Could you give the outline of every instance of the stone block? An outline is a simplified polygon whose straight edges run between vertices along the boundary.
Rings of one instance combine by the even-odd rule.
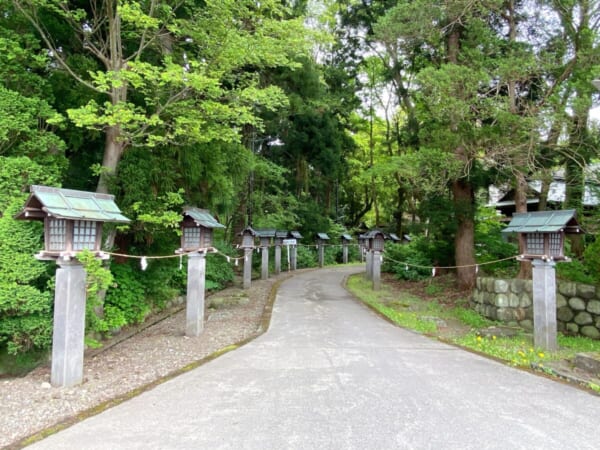
[[[556,295],[556,304],[557,308],[564,307],[562,306],[567,306],[567,300],[562,294],[558,293]]]
[[[509,290],[509,286],[508,281],[500,279],[496,279],[494,285],[494,292],[499,293],[507,293]]]
[[[532,306],[532,297],[529,293],[523,292],[520,296],[519,306],[524,308],[528,308]]]
[[[578,334],[579,332],[579,326],[576,324],[572,322],[566,324],[566,328],[567,332],[574,334]]]
[[[519,326],[526,330],[530,331],[533,330],[533,321],[529,319],[526,319],[519,322]]]
[[[600,355],[592,352],[586,353],[579,353],[575,355],[574,362],[576,367],[581,369],[585,371],[596,375],[600,375]]]
[[[594,298],[596,294],[596,290],[595,286],[584,284],[577,284],[577,296],[588,300]]]
[[[600,331],[595,327],[590,325],[586,325],[586,326],[581,327],[580,333],[585,336],[594,339],[600,339]]]
[[[486,307],[485,305],[484,315],[489,318],[493,320],[497,320],[497,308],[496,308],[493,306],[487,305]]]
[[[587,305],[587,306],[586,310],[591,313],[598,315],[600,315],[600,301],[596,300],[590,300]]]
[[[567,306],[563,306],[563,307],[557,309],[557,319],[560,321],[565,322],[569,322],[573,319],[574,315],[573,311]]]
[[[508,297],[506,294],[500,293],[495,296],[495,303],[494,301],[495,306],[499,307],[500,308],[505,308],[509,306],[509,302]]]
[[[520,300],[519,296],[513,293],[509,293],[508,296],[508,301],[509,307],[515,307],[515,308],[520,306]]]
[[[495,282],[494,278],[486,278],[485,285],[486,286],[485,289],[487,292],[494,292],[494,282]]]
[[[504,322],[508,322],[513,321],[517,319],[517,315],[515,310],[511,308],[499,308],[497,311],[497,320],[503,321]]]
[[[574,318],[574,322],[579,325],[588,325],[593,323],[593,319],[591,315],[587,312],[583,311],[580,311]]]
[[[558,292],[559,292],[567,297],[573,297],[577,295],[577,287],[575,283],[571,282],[562,282],[558,283]]]
[[[564,333],[566,329],[566,324],[564,322],[558,321],[557,322],[557,330],[558,332],[562,332]]]
[[[568,300],[568,304],[573,310],[578,311],[585,311],[586,309],[586,305],[585,301],[578,297],[573,297]]]

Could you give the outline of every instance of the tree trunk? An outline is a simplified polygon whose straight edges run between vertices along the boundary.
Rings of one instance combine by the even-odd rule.
[[[116,176],[119,163],[124,151],[125,145],[121,137],[121,131],[118,125],[106,127],[105,146],[102,165],[103,169],[99,179],[96,191],[100,193],[109,193],[111,180]]]
[[[453,181],[452,186],[453,199],[457,223],[457,229],[455,239],[455,258],[457,267],[457,275],[458,287],[461,289],[471,289],[475,285],[476,273],[475,267],[476,263],[474,255],[474,237],[475,233],[474,212],[474,196],[472,187],[468,181],[464,179]]]
[[[527,190],[528,186],[526,178],[523,172],[517,172],[516,176],[515,191],[515,204],[516,212],[521,213],[527,212]],[[530,261],[525,260],[520,262],[520,266],[517,278],[522,279],[531,279],[532,275],[532,266]],[[524,241],[519,238],[519,254],[524,254],[526,249],[524,247]]]

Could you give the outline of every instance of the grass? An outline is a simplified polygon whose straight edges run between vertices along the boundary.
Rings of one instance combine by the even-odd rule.
[[[347,284],[348,289],[361,300],[400,326],[425,334],[442,337],[439,332],[436,319],[458,322],[465,331],[449,339],[452,343],[504,361],[511,365],[521,367],[531,367],[532,363],[539,367],[544,367],[544,362],[572,358],[579,352],[600,352],[600,341],[580,336],[570,336],[558,335],[559,350],[555,352],[548,352],[535,348],[532,343],[532,337],[524,331],[509,337],[483,335],[482,330],[499,324],[484,317],[465,306],[466,301],[455,295],[453,301],[448,301],[449,296],[447,280],[440,281],[441,285],[435,285],[433,281],[423,288],[421,296],[400,287],[383,283],[380,291],[373,291],[371,283],[365,280],[362,274],[349,277]],[[600,392],[600,385],[589,388]]]

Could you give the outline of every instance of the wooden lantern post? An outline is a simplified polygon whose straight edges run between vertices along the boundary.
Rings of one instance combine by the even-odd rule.
[[[522,213],[515,213],[509,225],[502,231],[506,233],[517,233],[525,251],[518,260],[532,260],[533,301],[534,323],[534,346],[549,351],[557,350],[556,290],[555,271],[555,261],[568,261],[564,254],[564,242],[565,234],[571,234],[583,232],[575,218],[576,210],[562,210],[560,211],[546,211]]]
[[[326,233],[317,233],[316,238],[317,245],[318,251],[318,263],[320,268],[324,267],[324,256],[325,246],[327,242],[330,238],[329,237]]]
[[[385,240],[385,236],[383,232],[378,230],[371,230],[365,235],[369,244],[369,251],[367,254],[367,273],[368,271],[367,279],[372,280],[372,285],[374,290],[379,290],[381,286],[381,270],[382,254],[384,250]],[[370,259],[370,265],[368,264]]]
[[[349,263],[348,262],[348,246],[351,241],[352,241],[352,237],[349,234],[345,233],[340,236],[340,237],[342,245],[342,262],[345,264]]]
[[[258,233],[250,227],[248,227],[240,233],[242,240],[240,247],[244,250],[244,257],[243,280],[243,288],[248,290],[251,286],[252,264],[252,259],[253,251],[255,247],[254,242],[255,237]]]
[[[183,211],[183,219],[181,223],[181,248],[175,252],[181,254],[185,253],[188,257],[187,278],[186,313],[186,324],[185,335],[195,337],[202,333],[204,325],[205,303],[205,285],[206,263],[205,254],[211,251],[215,251],[213,245],[213,228],[224,228],[207,210],[191,207],[185,207]]]
[[[275,248],[275,266],[274,270],[276,275],[281,274],[281,250],[283,243],[284,239],[286,239],[288,235],[288,231],[276,231],[273,241]]]
[[[55,386],[66,387],[82,383],[83,378],[84,341],[85,335],[86,273],[84,267],[76,257],[79,252],[89,249],[98,259],[108,259],[109,256],[101,251],[102,226],[103,222],[130,223],[129,219],[122,215],[112,195],[33,185],[30,189],[30,193],[23,210],[14,218],[24,220],[42,220],[44,224],[44,249],[34,256],[41,260],[52,260],[57,262],[54,308],[51,374],[51,384]]]
[[[288,250],[288,266],[289,270],[297,270],[297,247],[299,242],[302,238],[301,232],[296,231],[289,231],[287,239],[283,240]]]

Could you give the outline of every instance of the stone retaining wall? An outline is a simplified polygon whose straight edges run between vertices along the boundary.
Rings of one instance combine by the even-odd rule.
[[[499,279],[487,277],[479,277],[471,299],[471,307],[485,317],[512,325],[516,325],[529,330],[533,329],[532,281],[516,279]],[[594,286],[568,282],[557,282],[556,300],[557,304],[557,324],[558,330],[570,334],[579,334],[600,340],[600,289]]]

